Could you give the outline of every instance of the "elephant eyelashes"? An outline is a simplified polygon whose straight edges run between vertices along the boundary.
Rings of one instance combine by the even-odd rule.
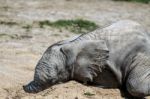
[[[102,72],[102,68],[104,68],[104,65],[100,65],[99,63],[99,65],[95,63],[91,63],[90,69],[91,67],[94,71],[98,72]]]
[[[109,52],[108,50],[104,50],[99,48],[96,48],[95,51],[106,53],[110,53]]]
[[[104,53],[107,53],[108,55],[109,51],[107,50],[100,50]]]
[[[97,55],[96,56],[95,60],[97,61],[108,60],[109,56],[109,54],[107,53],[102,52]]]

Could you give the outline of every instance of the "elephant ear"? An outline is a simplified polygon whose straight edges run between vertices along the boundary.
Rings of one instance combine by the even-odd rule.
[[[79,49],[77,49],[79,45],[80,44],[76,44],[76,45],[71,43],[70,45],[70,43],[65,45],[60,49],[62,53],[66,56],[67,60],[66,59],[67,63],[66,61],[67,65],[69,65],[73,64],[73,63],[76,58],[77,54],[79,51]]]
[[[109,53],[106,43],[102,40],[95,41],[91,40],[89,41],[83,41],[75,44],[68,44],[62,47],[62,52],[66,55],[67,59],[67,61],[68,65],[72,65],[73,63],[74,67],[73,73],[72,75],[75,80],[77,80],[85,82],[88,80],[92,81],[94,75],[95,77],[97,73],[97,71],[99,71],[104,64],[108,57]]]
[[[67,58],[68,59],[67,62],[68,60],[68,65],[71,65],[73,61],[74,62],[76,60],[77,56],[80,56],[78,55],[82,56],[80,54],[85,54],[83,55],[90,54],[96,54],[101,51],[101,53],[102,51],[104,55],[106,51],[106,53],[109,51],[105,42],[106,41],[100,40],[95,41],[93,40],[86,40],[88,41],[83,41],[75,43],[70,43],[66,44],[60,49]]]

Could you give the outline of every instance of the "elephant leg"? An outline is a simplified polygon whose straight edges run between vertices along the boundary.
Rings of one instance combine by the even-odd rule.
[[[150,57],[143,53],[138,53],[136,57],[134,57],[132,62],[127,73],[128,74],[126,78],[126,86],[127,90],[132,96],[139,97],[144,97],[150,95]]]
[[[150,95],[150,79],[148,78],[142,79],[144,78],[138,78],[134,79],[135,78],[131,79],[128,79],[126,84],[127,90],[132,96],[139,97],[144,97]]]

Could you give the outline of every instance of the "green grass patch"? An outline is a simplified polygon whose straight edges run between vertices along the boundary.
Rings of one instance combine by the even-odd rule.
[[[25,25],[21,27],[25,29],[26,29],[27,33],[28,32],[31,30],[32,26],[33,25]]]
[[[27,29],[27,30],[32,28],[32,26],[30,25],[24,25],[26,26],[22,26],[22,28]]]
[[[60,34],[52,34],[52,36],[60,36]]]
[[[114,0],[117,1],[128,1],[135,2],[148,3],[150,2],[150,0]]]
[[[41,21],[39,22],[39,26],[42,28],[44,28],[44,26],[48,26],[60,29],[63,28],[75,33],[86,33],[94,30],[99,27],[98,26],[96,23],[95,23],[91,21],[80,19],[76,19],[74,20],[59,20],[54,22],[48,21],[50,20]]]
[[[0,21],[0,24],[5,25],[10,25],[8,26],[17,25],[17,23],[16,22],[12,22]]]
[[[0,35],[0,40],[3,39],[7,40],[12,39],[19,39],[17,40],[22,39],[27,39],[32,38],[32,36],[26,35],[19,35],[15,34],[11,35],[9,34],[3,33],[1,34]]]
[[[0,39],[3,38],[16,39],[17,37],[17,35],[12,35],[6,34],[2,33],[4,34],[0,34]]]
[[[128,1],[138,2],[145,3],[149,3],[150,1],[150,0],[130,0]]]
[[[84,95],[89,96],[94,96],[95,94],[89,92],[85,92]]]

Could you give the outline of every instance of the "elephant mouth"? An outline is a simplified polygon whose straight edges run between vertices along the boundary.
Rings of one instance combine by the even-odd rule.
[[[41,85],[41,84],[38,83],[34,81],[33,81],[28,84],[23,86],[23,90],[26,92],[31,93],[37,93],[45,89],[46,89],[46,87]]]

